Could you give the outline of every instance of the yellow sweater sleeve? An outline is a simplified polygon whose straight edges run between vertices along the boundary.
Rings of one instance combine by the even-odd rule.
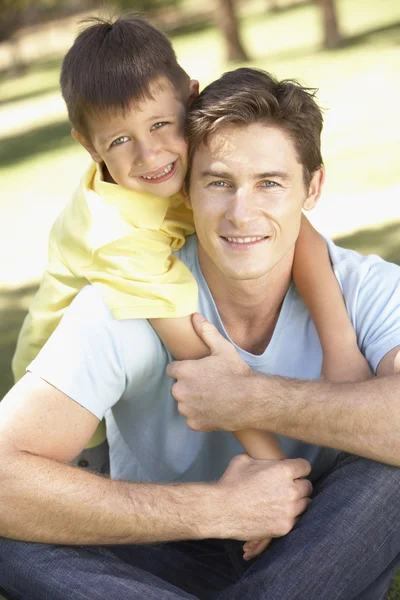
[[[137,230],[125,237],[98,248],[93,254],[93,262],[82,270],[89,282],[98,289],[116,319],[181,317],[197,311],[197,285],[189,269],[171,253],[171,239],[163,232]]]
[[[57,326],[66,308],[85,284],[90,283],[98,289],[116,319],[179,317],[197,311],[197,284],[189,269],[171,253],[182,246],[186,235],[194,232],[191,214],[179,198],[163,199],[133,193],[118,186],[99,181],[99,172],[93,164],[84,177],[81,185],[53,226],[49,241],[49,259],[39,290],[31,306],[20,333],[12,365],[15,380],[23,376],[26,368],[35,357]]]

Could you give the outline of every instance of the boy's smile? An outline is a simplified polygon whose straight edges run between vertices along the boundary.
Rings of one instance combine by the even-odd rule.
[[[93,159],[99,163],[104,162],[107,170],[106,179],[134,191],[149,193],[161,197],[167,197],[177,193],[182,189],[187,167],[187,146],[183,136],[183,127],[186,114],[186,103],[166,80],[157,80],[150,87],[152,98],[144,98],[140,104],[131,106],[124,111],[102,113],[99,115],[86,117],[90,142],[74,131],[73,135],[90,153]],[[190,101],[191,94],[196,92],[196,82],[191,81],[187,100]]]

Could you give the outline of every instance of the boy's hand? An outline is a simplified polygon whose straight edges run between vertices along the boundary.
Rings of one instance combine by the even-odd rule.
[[[257,540],[246,542],[243,546],[243,552],[244,550],[243,559],[246,561],[250,560],[261,554],[264,550],[268,547],[272,540],[272,538],[266,538],[263,540]]]
[[[178,401],[178,410],[186,419],[189,427],[198,431],[209,431],[215,429],[231,431],[235,431],[252,426],[250,414],[251,408],[251,392],[247,385],[253,377],[255,373],[241,358],[232,344],[221,335],[216,328],[200,315],[196,313],[193,317],[193,324],[198,334],[210,349],[210,356],[197,360],[176,361],[169,364],[166,371],[167,375],[177,380],[173,385],[171,390],[173,397]],[[250,419],[246,424],[246,417]]]

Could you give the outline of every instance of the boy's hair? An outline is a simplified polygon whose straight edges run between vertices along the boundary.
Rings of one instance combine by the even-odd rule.
[[[186,125],[186,136],[189,146],[188,172],[186,181],[189,187],[190,171],[194,154],[202,143],[207,143],[208,136],[212,135],[226,125],[245,126],[253,124],[263,124],[277,127],[289,135],[295,148],[299,162],[303,165],[304,184],[308,187],[313,173],[323,164],[320,146],[320,139],[323,123],[322,113],[315,100],[316,89],[304,88],[294,80],[279,81],[267,72],[251,68],[240,68],[224,74],[221,78],[207,86],[194,101],[190,108]]]
[[[151,99],[150,84],[161,77],[167,79],[182,97],[188,88],[189,76],[179,65],[170,41],[159,31],[141,17],[128,11],[115,19],[91,18],[83,22],[87,27],[81,31],[63,60],[60,81],[62,94],[67,106],[70,121],[76,130],[87,135],[86,116],[127,109],[134,103],[139,103],[146,99]]]

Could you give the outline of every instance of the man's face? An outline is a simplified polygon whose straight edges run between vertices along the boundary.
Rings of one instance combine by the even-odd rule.
[[[302,165],[298,161],[292,141],[285,132],[275,127],[255,124],[247,127],[226,126],[208,139],[207,145],[202,144],[194,156],[190,181],[189,202],[193,210],[194,220],[199,241],[199,254],[203,269],[216,269],[227,277],[236,280],[253,280],[265,277],[293,248],[299,233],[302,208],[311,209],[317,203],[323,178],[323,171],[316,171],[308,190],[304,185]]]
[[[162,197],[167,197],[181,191],[187,167],[187,147],[183,135],[183,128],[186,111],[185,101],[181,99],[168,81],[159,79],[153,83],[150,89],[153,99],[146,99],[138,105],[134,105],[125,112],[121,111],[113,115],[106,114],[87,119],[88,130],[90,141],[84,139],[75,132],[75,136],[88,150],[96,162],[104,162],[114,182],[129,189]],[[190,82],[192,87],[197,82]]]

